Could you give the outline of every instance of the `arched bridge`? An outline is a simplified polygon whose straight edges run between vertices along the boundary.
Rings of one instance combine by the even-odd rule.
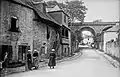
[[[71,29],[72,32],[78,31],[85,30],[85,29],[93,33],[93,35],[97,35],[97,34],[102,32],[103,30],[107,29],[111,26],[117,25],[116,24],[116,22],[83,22],[82,24],[80,23],[71,23],[71,25],[69,25]]]

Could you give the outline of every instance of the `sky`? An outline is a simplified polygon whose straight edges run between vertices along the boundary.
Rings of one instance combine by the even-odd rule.
[[[120,18],[119,13],[120,15],[120,0],[81,0],[83,1],[85,6],[88,8],[87,13],[85,19],[86,22],[91,22],[98,19],[102,19],[102,21],[109,22],[115,22],[119,20]],[[62,2],[67,1],[65,0],[57,0],[55,1]],[[47,1],[49,0],[44,0]],[[67,0],[69,1],[71,0]]]

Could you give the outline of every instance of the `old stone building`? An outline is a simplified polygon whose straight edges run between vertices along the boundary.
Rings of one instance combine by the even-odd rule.
[[[117,34],[118,32],[118,42],[119,54],[120,56],[120,20],[118,23],[119,28]],[[120,57],[119,55],[119,59],[120,61]]]
[[[43,54],[46,59],[50,51],[53,46],[58,46],[59,38],[59,30],[60,26],[52,17],[47,14],[45,9],[46,4],[42,2],[42,3],[37,2],[37,3],[32,0],[1,0],[0,3],[0,11],[1,15],[0,22],[0,59],[1,61],[2,55],[6,52],[8,52],[8,68],[14,67],[21,66],[25,65],[26,59],[27,50],[31,50],[33,54],[34,49],[39,51],[39,55]],[[41,57],[40,58],[41,60]]]
[[[0,37],[1,44],[0,44],[2,47],[2,51],[0,52],[4,53],[5,51],[9,53],[9,56],[10,62],[16,62],[20,60],[20,62],[23,58],[24,57],[20,57],[24,55],[20,53],[22,52],[18,50],[20,49],[24,52],[21,53],[25,53],[26,49],[26,47],[29,47],[29,49],[33,49],[32,45],[33,41],[32,39],[33,37],[32,29],[33,27],[33,22],[32,24],[33,20],[32,20],[34,17],[34,13],[32,9],[30,9],[27,5],[26,7],[22,5],[20,5],[20,3],[8,1],[6,0],[2,0],[1,3],[1,18],[0,33],[1,39]]]
[[[58,54],[60,57],[66,57],[71,55],[71,35],[70,28],[68,26],[68,17],[69,17],[67,13],[66,13],[60,8],[59,4],[56,3],[55,5],[49,5],[48,3],[47,10],[47,11],[50,15],[52,17],[61,25],[61,30],[60,28],[61,35],[60,33],[61,40],[60,45],[61,43],[60,48],[61,49],[63,50],[61,51],[59,51]]]
[[[119,43],[118,42],[119,48],[119,56],[120,54],[120,22],[119,20],[119,25],[118,36],[118,41]]]

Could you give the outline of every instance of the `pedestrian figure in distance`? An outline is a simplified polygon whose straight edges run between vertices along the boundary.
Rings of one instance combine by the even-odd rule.
[[[3,69],[2,65],[2,61],[0,61],[0,77],[2,77]]]
[[[48,65],[50,68],[50,70],[52,66],[53,70],[55,65],[56,67],[56,58],[55,49],[52,49],[51,53],[50,51],[49,61]]]
[[[36,70],[37,69],[39,68],[39,51],[38,50],[34,50],[33,57],[33,68],[34,66]]]
[[[29,71],[30,70],[33,70],[31,69],[32,67],[32,59],[31,50],[28,50],[27,59],[27,63]]]
[[[7,65],[8,59],[7,60],[8,54],[6,51],[5,54],[2,55],[2,59],[0,61],[0,77],[4,77],[6,72]]]

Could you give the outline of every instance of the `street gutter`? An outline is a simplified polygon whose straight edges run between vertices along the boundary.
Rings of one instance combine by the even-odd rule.
[[[104,57],[112,66],[116,68],[120,68],[120,63],[118,61],[107,55],[102,51],[102,53],[100,50],[96,50],[96,49],[94,50],[100,55]]]

